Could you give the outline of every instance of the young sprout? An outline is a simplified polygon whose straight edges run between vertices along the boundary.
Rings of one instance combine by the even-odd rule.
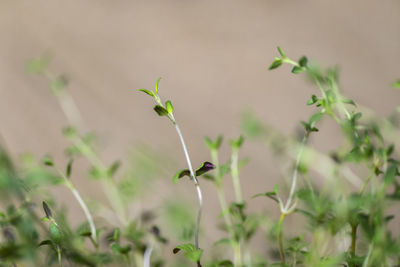
[[[168,118],[172,123],[178,135],[186,160],[188,166],[188,170],[180,171],[180,173],[174,176],[179,178],[184,176],[185,174],[189,174],[195,186],[197,194],[199,204],[196,223],[194,236],[195,240],[195,244],[194,247],[195,251],[201,251],[199,248],[199,230],[202,212],[203,204],[203,198],[202,193],[199,182],[197,176],[202,174],[198,173],[199,170],[202,171],[201,169],[208,170],[214,168],[211,163],[205,162],[200,168],[195,171],[192,166],[188,151],[182,134],[174,115],[174,109],[172,104],[170,100],[163,103],[160,97],[158,92],[159,88],[159,84],[161,77],[156,82],[155,87],[155,91],[151,91],[146,89],[142,89],[138,90],[150,95],[154,99],[157,104],[154,106],[154,110],[159,116],[163,116]],[[201,253],[195,252],[197,256],[191,259],[195,259],[200,267],[200,259]]]
[[[97,249],[98,246],[97,233],[93,218],[86,204],[82,198],[80,194],[70,179],[72,170],[72,165],[73,161],[72,159],[68,162],[65,173],[64,173],[57,167],[55,165],[53,161],[50,157],[46,157],[42,159],[45,165],[54,167],[54,168],[63,179],[64,182],[67,188],[71,191],[75,198],[78,202],[82,209],[88,221],[91,233],[90,236],[92,242]]]
[[[44,200],[42,203],[43,209],[45,213],[45,217],[42,219],[45,221],[50,221],[49,228],[50,239],[48,240],[44,240],[38,245],[40,246],[47,245],[51,246],[56,250],[58,259],[59,266],[62,267],[62,250],[61,248],[62,234],[60,229],[52,214],[52,212],[50,208]]]

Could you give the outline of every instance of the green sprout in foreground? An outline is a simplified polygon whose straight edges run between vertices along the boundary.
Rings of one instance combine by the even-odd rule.
[[[159,82],[161,78],[159,78],[155,85],[155,91],[150,91],[146,89],[142,89],[138,90],[150,95],[156,102],[158,104],[154,106],[154,111],[160,116],[164,116],[168,118],[174,126],[180,140],[182,147],[186,160],[188,166],[188,170],[183,170],[178,172],[174,177],[174,181],[188,174],[194,183],[196,190],[199,204],[196,223],[194,235],[195,243],[194,241],[194,246],[191,244],[186,244],[178,246],[174,250],[174,254],[182,250],[185,252],[185,256],[190,260],[197,263],[197,265],[201,267],[200,260],[203,250],[199,248],[199,231],[202,212],[203,204],[203,197],[199,182],[197,176],[201,175],[210,170],[214,168],[213,164],[208,162],[203,163],[196,171],[193,168],[183,136],[174,116],[174,109],[172,104],[170,100],[167,100],[164,105],[158,93],[159,87]]]

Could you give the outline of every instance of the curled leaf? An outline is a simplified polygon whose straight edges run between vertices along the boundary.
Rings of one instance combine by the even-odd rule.
[[[208,161],[204,162],[198,169],[197,168],[195,172],[196,176],[200,176],[205,173],[209,171],[214,169],[216,167],[210,162],[206,162]]]
[[[152,97],[154,97],[155,96],[153,92],[146,89],[139,89],[139,91],[143,92],[151,96]]]
[[[184,169],[179,171],[174,175],[173,180],[173,181],[175,184],[179,181],[177,180],[185,176],[189,176],[190,178],[190,171],[188,169]]]

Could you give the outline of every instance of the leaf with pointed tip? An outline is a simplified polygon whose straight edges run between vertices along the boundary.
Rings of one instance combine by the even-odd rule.
[[[146,89],[139,89],[139,91],[143,92],[149,95],[154,98],[154,96],[155,96],[153,92]]]
[[[170,100],[167,100],[165,104],[167,112],[170,114],[172,114],[174,109],[172,104]]]
[[[85,237],[91,237],[92,234],[91,231],[85,231],[83,232],[78,235]]]
[[[173,180],[173,181],[176,185],[178,181],[178,179],[179,179],[185,176],[189,176],[190,178],[190,171],[188,169],[184,169],[179,171],[174,175]]]
[[[269,67],[269,70],[272,70],[277,68],[281,66],[283,62],[282,59],[276,57]]]
[[[71,174],[72,168],[73,159],[70,159],[67,165],[66,170],[66,177],[69,178],[70,178]]]
[[[315,124],[322,118],[323,114],[322,112],[318,112],[314,114],[310,117],[309,121],[309,125],[312,127],[314,127]]]
[[[161,80],[161,77],[157,79],[155,86],[155,91],[158,96],[159,81]]]
[[[160,116],[168,116],[169,113],[168,112],[165,108],[159,105],[155,105],[157,106],[154,106],[154,111]]]
[[[205,173],[209,171],[214,169],[216,167],[210,162],[207,161],[205,162],[197,169],[196,168],[195,174],[196,176],[200,176]]]
[[[349,99],[342,99],[342,101],[343,103],[352,105],[356,107],[357,106],[355,102],[353,100]]]
[[[293,67],[291,72],[295,74],[299,74],[299,73],[303,72],[303,68],[298,66],[295,66]]]
[[[231,140],[231,146],[232,148],[236,149],[240,148],[244,141],[244,138],[241,134],[240,137],[237,139]]]
[[[53,242],[50,240],[44,240],[40,242],[38,246],[40,246],[38,247],[46,245],[53,246]]]
[[[273,200],[278,203],[279,203],[279,201],[277,197],[277,194],[274,192],[263,192],[265,193],[260,193],[253,196],[251,197],[254,198],[262,196],[267,197]]]
[[[117,171],[121,165],[121,161],[117,160],[108,168],[107,172],[109,177],[112,177]]]
[[[43,208],[47,218],[49,219],[52,218],[52,214],[51,210],[45,201],[42,202]]]
[[[214,144],[213,142],[209,137],[205,136],[204,139],[204,141],[206,145],[208,148],[208,149],[213,150],[214,148]]]
[[[280,55],[284,58],[286,58],[286,56],[280,46],[278,46],[277,49]]]

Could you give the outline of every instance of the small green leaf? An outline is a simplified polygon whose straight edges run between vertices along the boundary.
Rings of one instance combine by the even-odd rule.
[[[173,110],[173,106],[170,100],[167,100],[165,104],[167,112],[170,114],[172,114],[174,109]]]
[[[298,62],[301,68],[302,67],[306,67],[308,62],[308,61],[307,57],[303,56],[299,59],[299,60]]]
[[[65,75],[61,75],[55,78],[55,79],[51,81],[51,86],[50,84],[51,90],[55,93],[57,93],[63,90],[67,87],[68,83],[68,80],[66,76]]]
[[[139,89],[139,91],[143,92],[151,96],[152,97],[154,97],[155,96],[153,92],[146,89]]]
[[[52,218],[52,214],[51,210],[45,201],[42,202],[43,208],[47,218],[49,219]]]
[[[121,165],[121,161],[117,160],[108,168],[107,172],[109,177],[112,177],[117,171]]]
[[[242,145],[244,141],[244,137],[242,135],[237,139],[231,140],[231,147],[234,149],[239,149]]]
[[[184,254],[186,258],[193,262],[197,262],[200,261],[201,256],[203,252],[203,250],[201,249],[195,249],[195,246],[192,244],[184,244],[179,246],[178,246],[173,249],[173,253],[175,254],[179,252],[180,250],[184,251],[185,254]]]
[[[291,72],[295,74],[299,74],[299,73],[303,72],[303,68],[298,66],[295,66],[293,67]]]
[[[176,185],[178,181],[178,179],[179,179],[185,176],[189,176],[190,178],[190,171],[188,169],[184,169],[179,171],[174,175],[173,180],[173,181]]]
[[[277,194],[274,192],[263,192],[265,193],[260,193],[253,196],[251,197],[254,198],[262,196],[267,197],[273,200],[278,203],[279,203],[279,201],[277,197]]]
[[[89,172],[91,178],[98,180],[98,179],[102,179],[106,177],[107,177],[107,175],[106,171],[103,170],[96,166],[92,166],[92,167]]]
[[[44,165],[49,166],[54,166],[54,163],[51,157],[47,156],[46,156],[42,158],[42,161]]]
[[[208,136],[204,137],[204,141],[206,145],[208,148],[208,149],[213,150],[214,148],[214,144],[212,140],[208,137],[206,137]]]
[[[67,137],[71,138],[77,136],[78,134],[77,130],[73,127],[67,127],[63,129],[63,134]]]
[[[40,246],[38,247],[46,245],[53,246],[53,242],[50,240],[44,240],[40,242],[38,246]]]
[[[157,79],[155,86],[155,91],[158,96],[159,82],[161,79],[161,77]]]
[[[51,222],[49,228],[49,233],[51,238],[54,243],[59,244],[61,244],[60,243],[62,239],[62,235],[60,230],[57,225],[53,222]]]
[[[231,240],[228,238],[223,238],[215,242],[214,243],[213,245],[215,246],[220,245],[229,245],[231,244]]]
[[[155,105],[157,106],[154,106],[154,109],[156,113],[160,116],[168,116],[169,113],[168,112],[165,108],[159,105]]]
[[[312,105],[318,101],[318,99],[316,95],[312,95],[310,99],[307,101],[307,105]]]
[[[70,178],[71,174],[72,168],[73,159],[70,159],[67,165],[66,170],[66,177],[69,178]]]
[[[391,83],[391,85],[393,88],[400,89],[400,79],[397,79],[395,82]]]
[[[26,71],[30,74],[43,74],[46,70],[48,66],[50,59],[48,55],[45,55],[41,57],[36,59],[29,60],[26,65]]]
[[[281,47],[278,46],[277,49],[280,55],[284,58],[286,58],[286,56],[281,48]]]
[[[322,112],[318,112],[314,114],[310,117],[309,122],[310,127],[313,128],[316,123],[322,118],[323,114]]]
[[[272,63],[269,67],[269,70],[272,70],[277,68],[282,65],[283,62],[282,59],[276,57]]]
[[[342,102],[346,104],[350,104],[351,105],[356,106],[356,104],[353,100],[349,99],[342,99]]]
[[[113,233],[112,240],[116,242],[119,241],[120,235],[120,230],[119,228],[115,228]]]
[[[384,175],[383,180],[385,185],[388,186],[394,182],[398,173],[398,168],[396,164],[391,164],[388,168]]]

